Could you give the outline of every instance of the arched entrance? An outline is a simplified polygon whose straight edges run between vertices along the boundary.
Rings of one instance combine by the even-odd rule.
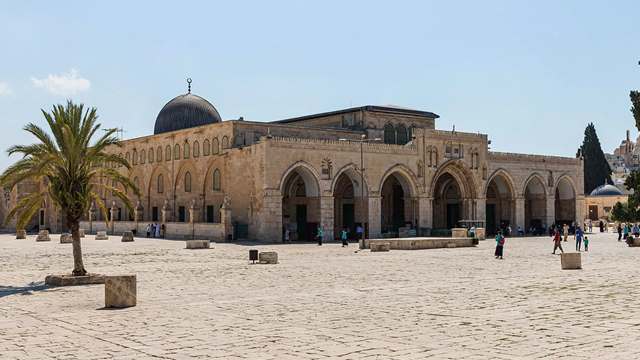
[[[398,237],[399,229],[403,227],[415,228],[417,221],[416,203],[413,198],[413,190],[411,186],[410,181],[405,175],[399,172],[394,172],[385,178],[381,188],[381,229],[383,234],[386,233]]]
[[[575,222],[576,216],[576,206],[575,191],[573,185],[569,179],[563,176],[559,181],[556,187],[555,194],[555,224],[560,225],[565,224],[570,225]]]
[[[435,229],[450,229],[458,226],[458,222],[463,219],[463,203],[462,188],[456,179],[449,173],[445,173],[439,176],[435,184],[434,192],[433,215],[433,225]]]
[[[304,166],[299,166],[288,172],[282,183],[282,217],[283,231],[289,230],[290,238],[291,241],[312,241],[316,234],[318,225],[320,221],[320,208],[319,187],[317,179],[313,172]]]
[[[542,233],[547,226],[552,224],[546,224],[546,194],[543,180],[537,176],[532,176],[526,184],[524,192],[525,204],[525,221],[526,231],[537,234]]]
[[[366,230],[366,205],[365,201],[367,193],[367,187],[361,188],[361,177],[354,168],[349,168],[339,174],[336,180],[333,188],[334,206],[334,234],[340,234],[341,229],[346,228],[349,233],[350,238],[356,237],[356,227],[361,224]],[[365,197],[363,199],[363,189]]]
[[[495,234],[497,229],[504,229],[515,223],[515,197],[512,183],[503,173],[497,173],[489,182],[486,191],[486,229],[488,233]]]

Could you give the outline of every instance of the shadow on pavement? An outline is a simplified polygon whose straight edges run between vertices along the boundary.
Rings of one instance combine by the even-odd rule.
[[[25,286],[8,286],[0,285],[0,298],[12,295],[31,295],[35,292],[54,290],[54,287],[51,287],[45,284],[44,281],[39,282],[32,282]]]

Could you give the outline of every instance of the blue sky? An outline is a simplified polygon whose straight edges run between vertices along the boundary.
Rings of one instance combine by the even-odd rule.
[[[432,111],[440,115],[437,128],[488,133],[494,150],[574,156],[587,122],[594,122],[605,151],[609,151],[620,142],[626,129],[634,130],[628,97],[629,89],[640,88],[639,46],[640,29],[637,25],[640,3],[636,1],[595,2],[587,1],[318,1],[135,2],[131,1],[90,2],[86,1],[46,2],[0,0],[0,120],[3,126],[0,149],[32,141],[20,130],[26,122],[44,123],[39,110],[69,98],[97,107],[105,127],[125,127],[125,138],[152,134],[156,114],[167,101],[186,90],[185,77],[193,77],[193,92],[213,102],[225,120],[244,116],[246,120],[266,121],[366,104],[391,104]],[[12,160],[1,154],[0,168],[6,167]]]

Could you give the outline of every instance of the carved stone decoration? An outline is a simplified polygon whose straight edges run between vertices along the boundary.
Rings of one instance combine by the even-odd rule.
[[[230,198],[226,193],[223,200],[222,208],[226,209],[230,209]]]
[[[418,171],[417,174],[418,178],[420,178],[424,177],[425,168],[424,164],[422,160],[418,160],[417,167],[418,167]]]
[[[486,165],[483,165],[482,172],[482,178],[483,180],[487,180],[487,169]]]
[[[326,180],[330,180],[332,177],[332,161],[328,158],[326,158],[322,160],[321,174],[321,179]]]
[[[549,171],[548,178],[548,185],[549,187],[553,187],[554,185],[554,180],[553,173],[550,169]]]

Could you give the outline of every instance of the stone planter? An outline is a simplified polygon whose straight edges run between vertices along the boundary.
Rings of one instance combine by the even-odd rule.
[[[37,242],[51,241],[48,230],[41,230],[37,236],[36,239]]]
[[[136,306],[137,300],[137,286],[136,275],[124,275],[122,276],[106,276],[104,281],[105,287],[105,308],[123,308]]]
[[[134,240],[133,233],[130,231],[125,231],[122,236],[121,241],[122,242],[133,242]]]
[[[103,284],[105,280],[104,275],[96,274],[89,274],[85,276],[59,275],[50,275],[46,276],[45,280],[45,284],[51,286],[73,286],[82,285],[99,284]]]
[[[464,238],[468,237],[468,233],[466,228],[452,228],[451,231],[451,237],[456,238]]]
[[[26,230],[22,229],[18,229],[16,232],[16,239],[26,239]]]
[[[187,240],[186,243],[186,249],[209,249],[210,247],[210,241],[208,240]]]
[[[109,238],[106,233],[106,231],[98,231],[95,237],[95,240],[108,240]]]
[[[375,243],[371,243],[370,246],[370,251],[373,252],[386,252],[390,251],[390,247],[391,247],[389,242],[379,242]]]
[[[563,270],[572,269],[581,269],[581,253],[573,252],[575,253],[562,253],[561,256],[561,267]]]
[[[272,252],[260,252],[258,257],[259,259],[259,263],[262,264],[277,264],[278,262],[278,256],[277,252],[270,251]]]
[[[60,236],[60,243],[63,244],[71,243],[73,242],[72,237],[72,235],[68,233],[62,233]]]

